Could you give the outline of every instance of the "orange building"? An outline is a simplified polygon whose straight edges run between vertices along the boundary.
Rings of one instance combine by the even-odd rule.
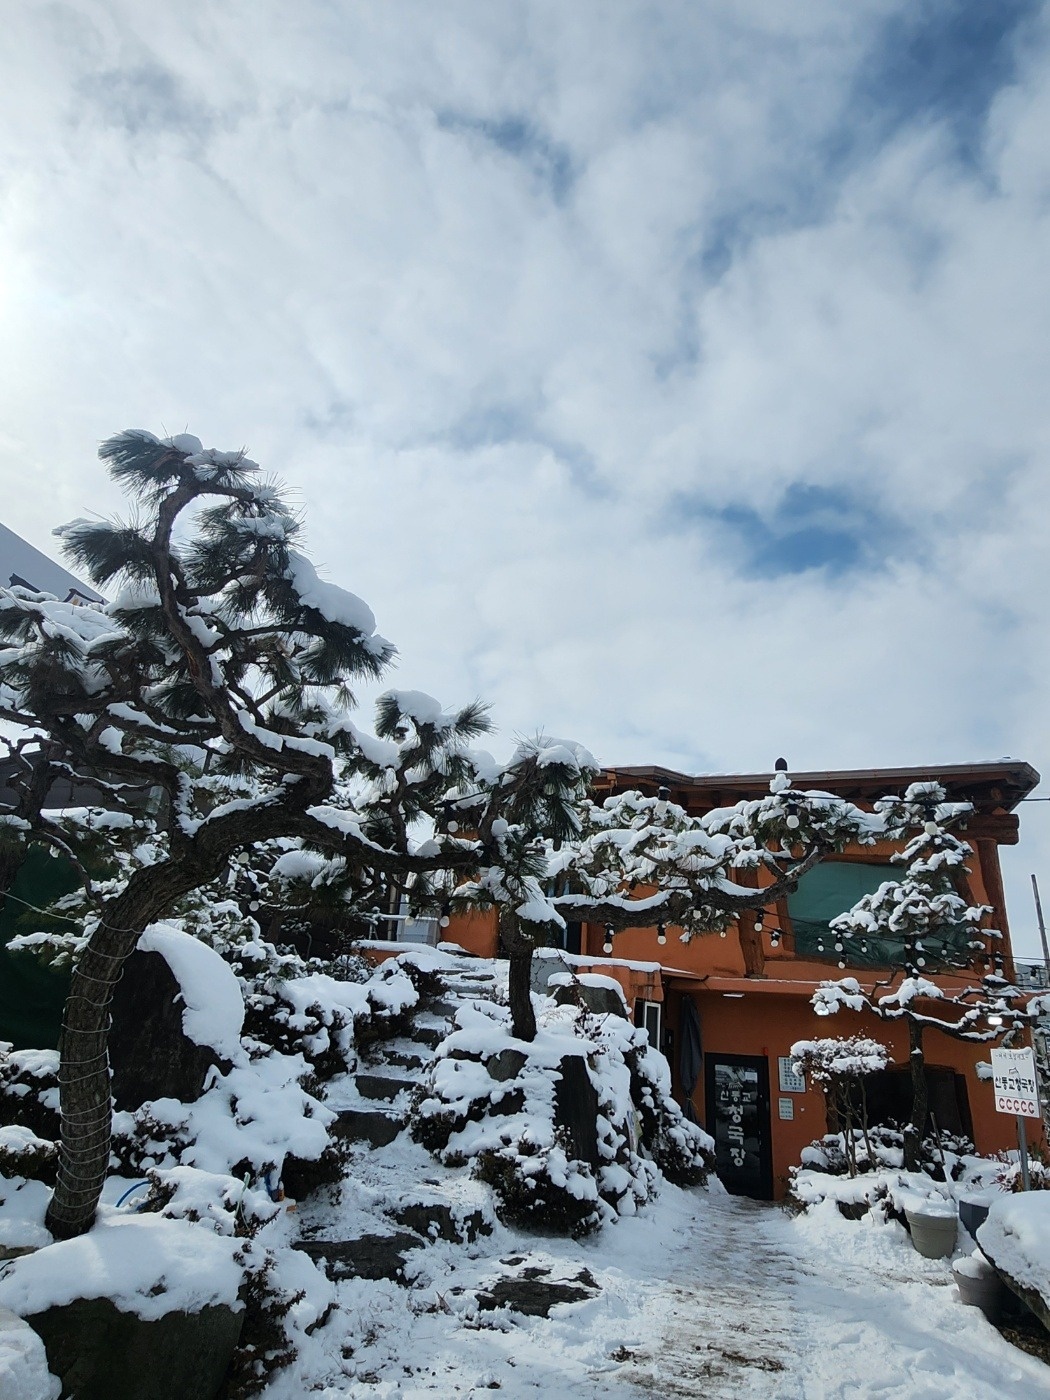
[[[832,1018],[817,1017],[809,999],[820,981],[853,975],[868,988],[886,972],[886,950],[870,940],[851,940],[838,950],[827,922],[887,879],[900,879],[902,867],[889,865],[891,846],[855,848],[831,858],[802,878],[796,892],[765,910],[760,931],[752,914],[725,935],[705,935],[683,945],[672,928],[661,947],[656,929],[628,929],[616,934],[612,955],[604,955],[602,926],[569,925],[562,950],[541,950],[535,960],[537,989],[557,970],[600,972],[617,978],[637,1019],[669,1060],[676,1097],[719,1142],[719,1173],[731,1190],[764,1199],[780,1198],[803,1148],[827,1131],[822,1091],[793,1075],[789,1052],[793,1041],[821,1036],[868,1035],[890,1047],[894,1067],[868,1083],[874,1116],[904,1121],[910,1108],[907,1024],[844,1011]],[[824,790],[869,809],[877,799],[927,779],[942,784],[948,800],[972,802],[975,812],[962,835],[973,850],[966,897],[994,909],[988,924],[1003,934],[974,953],[971,976],[931,973],[943,987],[961,989],[995,965],[1011,980],[1014,972],[998,847],[1018,842],[1017,805],[1040,781],[1030,764],[1005,761],[957,766],[792,774],[794,788]],[[931,1028],[925,1038],[931,1108],[939,1130],[971,1137],[982,1154],[1017,1146],[1015,1119],[994,1112],[991,1084],[976,1071],[989,1057],[989,1044],[961,1042]],[[669,788],[671,799],[695,816],[769,793],[769,774],[691,777],[655,766],[606,769],[596,784],[597,797],[636,789],[650,796]],[[485,957],[498,955],[494,914],[455,916],[443,937]],[[737,1160],[719,1115],[744,1107],[749,1144],[746,1162]],[[1029,1137],[1042,1133],[1033,1121]]]

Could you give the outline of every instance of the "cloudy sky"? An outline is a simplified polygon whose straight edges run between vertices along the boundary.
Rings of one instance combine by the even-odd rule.
[[[94,457],[98,440],[126,426],[193,432],[220,449],[243,446],[293,487],[307,519],[309,549],[331,578],[366,597],[401,654],[395,681],[455,703],[488,698],[504,738],[538,729],[584,741],[606,764],[658,762],[689,772],[760,770],[784,753],[795,770],[1023,758],[1047,770],[1050,289],[1050,6],[1031,0],[514,0],[370,0],[8,0],[0,62],[0,519],[49,553],[53,525],[120,504]],[[1015,937],[1032,949],[1028,870],[1041,870],[1050,902],[1050,803],[1022,807],[1022,847],[1006,855]]]

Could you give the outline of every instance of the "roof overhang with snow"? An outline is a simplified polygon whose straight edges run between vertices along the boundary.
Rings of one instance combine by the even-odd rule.
[[[935,781],[944,787],[950,800],[971,802],[980,815],[1009,814],[1037,785],[1041,776],[1029,763],[1005,758],[996,762],[869,769],[792,772],[790,776],[794,788],[822,790],[861,804],[903,789],[914,782]],[[604,769],[594,785],[599,792],[611,793],[634,789],[653,794],[661,787],[669,787],[672,800],[692,811],[702,811],[768,795],[772,773],[688,775],[658,766],[624,766]]]

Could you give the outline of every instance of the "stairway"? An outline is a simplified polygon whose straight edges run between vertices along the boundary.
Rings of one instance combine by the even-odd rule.
[[[374,1045],[371,1063],[360,1067],[341,1089],[338,1102],[328,1102],[338,1115],[333,1131],[346,1141],[365,1143],[374,1148],[386,1147],[397,1138],[405,1126],[410,1095],[434,1057],[434,1051],[455,1027],[455,1016],[459,1007],[480,1000],[497,1001],[501,994],[501,980],[489,963],[473,958],[448,955],[448,962],[436,970],[442,986],[440,996],[424,1004],[415,1016],[409,1035]]]
[[[406,1285],[405,1264],[408,1252],[437,1240],[466,1244],[491,1231],[494,1219],[487,1188],[437,1167],[424,1151],[405,1135],[413,1092],[433,1059],[435,1050],[453,1029],[459,1007],[502,999],[504,981],[492,963],[465,956],[446,955],[433,971],[440,980],[439,994],[419,1007],[408,1035],[369,1046],[370,1061],[330,1090],[328,1105],[338,1114],[332,1132],[352,1147],[353,1161],[340,1195],[344,1211],[348,1194],[357,1198],[356,1222],[359,1230],[365,1220],[360,1205],[367,1200],[370,1229],[347,1239],[345,1228],[339,1238],[339,1202],[304,1202],[301,1214],[303,1237],[297,1244],[335,1279],[384,1277]],[[386,1221],[390,1229],[375,1233]]]

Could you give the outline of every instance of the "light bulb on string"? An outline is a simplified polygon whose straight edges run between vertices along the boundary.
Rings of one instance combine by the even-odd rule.
[[[772,948],[778,948],[781,940],[781,934],[779,930],[773,930],[770,935],[770,943]]]
[[[662,922],[657,925],[657,943],[662,946],[666,944],[666,930],[665,926]]]
[[[613,949],[613,926],[608,924],[605,927],[605,937],[603,945],[603,953],[610,954]]]

